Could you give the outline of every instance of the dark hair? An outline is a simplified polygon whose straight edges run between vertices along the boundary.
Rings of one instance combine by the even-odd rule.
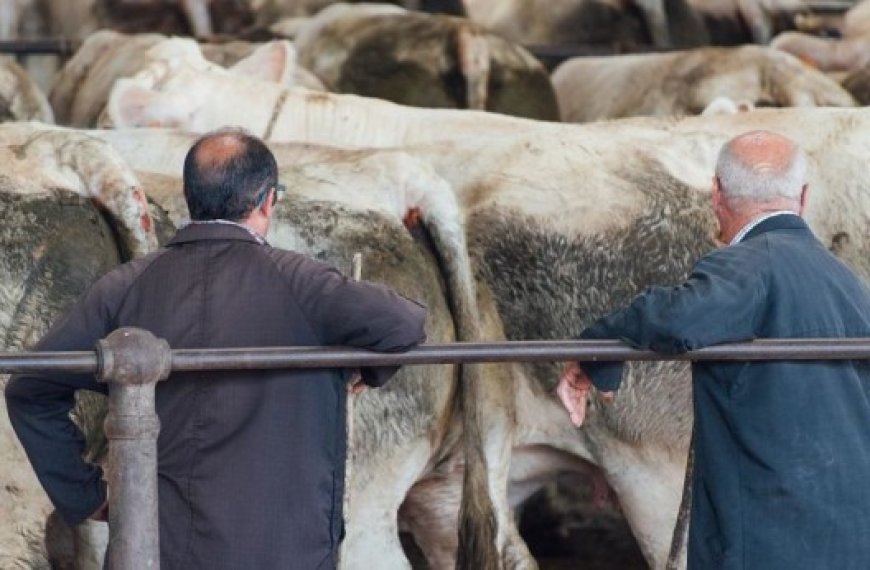
[[[239,129],[224,129],[202,136],[192,147],[185,158],[183,175],[185,196],[191,220],[224,219],[234,221],[240,221],[247,217],[268,193],[268,189],[278,183],[277,163],[271,152],[261,140]]]

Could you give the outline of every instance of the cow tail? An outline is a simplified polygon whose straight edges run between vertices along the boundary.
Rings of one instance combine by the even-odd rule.
[[[455,31],[455,36],[458,64],[461,74],[465,80],[466,90],[466,108],[472,110],[486,110],[487,103],[491,61],[488,39],[482,30],[467,22],[460,22]]]
[[[485,449],[486,436],[484,406],[487,401],[482,364],[466,364],[460,366],[459,399],[461,410],[465,462],[462,495],[459,517],[459,543],[456,568],[464,570],[498,570],[499,558],[497,544],[498,524],[489,482],[489,471]],[[476,287],[460,212],[452,192],[445,183],[445,193],[431,192],[429,196],[440,194],[439,198],[429,201],[429,207],[423,208],[425,228],[434,248],[436,257],[447,286],[449,306],[454,319],[457,341],[481,341],[481,321],[477,303]]]

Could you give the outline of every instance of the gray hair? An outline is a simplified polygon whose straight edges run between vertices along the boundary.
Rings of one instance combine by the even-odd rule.
[[[756,202],[765,202],[783,198],[795,200],[800,198],[803,187],[807,181],[807,160],[804,152],[797,144],[793,145],[793,151],[788,159],[781,164],[775,164],[771,162],[750,162],[740,153],[735,152],[732,141],[723,146],[719,154],[716,166],[716,175],[719,179],[723,194],[730,199],[750,200]]]

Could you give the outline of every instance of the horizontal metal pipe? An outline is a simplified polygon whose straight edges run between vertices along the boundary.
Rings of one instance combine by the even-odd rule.
[[[61,38],[23,38],[12,40],[0,40],[0,53],[23,55],[48,55],[53,54],[67,56],[75,52],[78,42],[73,41]]]
[[[288,347],[173,350],[172,357],[172,371],[239,370],[282,368],[314,368],[337,367],[347,368],[400,365],[487,362],[550,362],[571,360],[588,361],[659,361],[674,360],[687,361],[831,360],[870,359],[870,338],[852,339],[770,339],[744,343],[714,346],[678,355],[673,355],[633,349],[618,341],[513,341],[493,343],[459,343],[423,345],[404,353],[376,353],[360,349],[325,347]],[[22,373],[31,371],[94,373],[98,365],[96,357],[92,352],[14,353],[0,353],[0,372]]]
[[[98,361],[95,351],[86,352],[0,352],[0,373],[58,372],[92,374],[97,371]]]

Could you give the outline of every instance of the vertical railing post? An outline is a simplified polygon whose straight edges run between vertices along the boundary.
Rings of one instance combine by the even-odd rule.
[[[109,383],[109,406],[104,429],[109,442],[107,475],[110,500],[109,509],[109,542],[107,554],[107,567],[111,570],[158,570],[160,565],[159,550],[157,489],[157,441],[160,425],[155,409],[154,393],[156,382],[165,379],[171,370],[171,351],[167,342],[142,329],[120,328],[96,344],[99,361],[98,379]]]

